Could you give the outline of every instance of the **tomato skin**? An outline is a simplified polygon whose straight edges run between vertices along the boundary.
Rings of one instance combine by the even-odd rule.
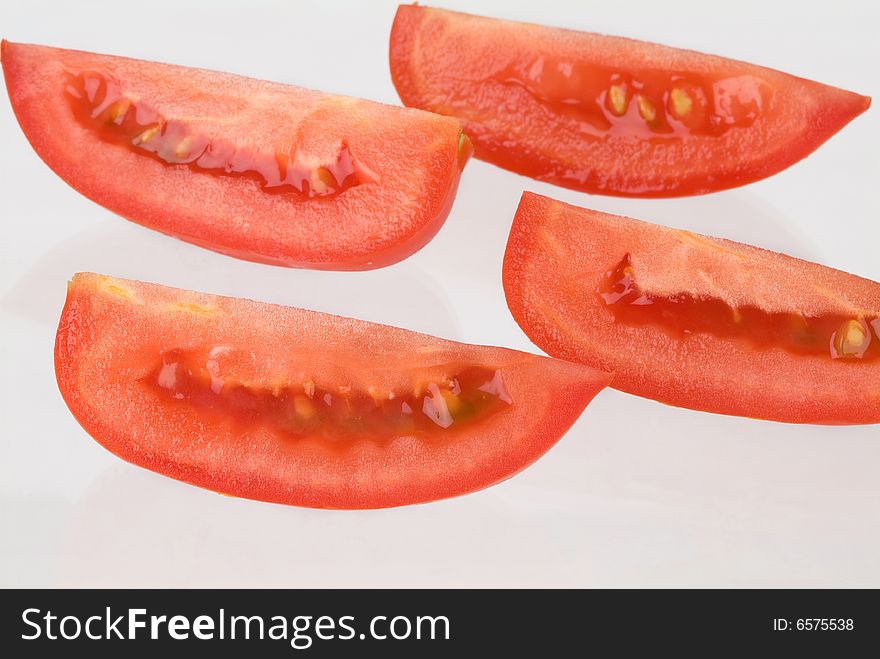
[[[86,431],[117,456],[153,471],[225,494],[273,502],[323,508],[379,508],[427,501],[458,495],[492,485],[515,474],[548,450],[575,421],[589,401],[609,382],[610,375],[580,365],[501,348],[466,345],[404,330],[310,311],[192,292],[91,274],[77,274],[71,282],[56,337],[55,362],[59,388],[69,408]],[[407,369],[430,372],[434,365],[456,361],[501,367],[513,405],[489,418],[436,437],[400,436],[389,442],[355,441],[339,445],[325,439],[285,441],[264,426],[239,427],[212,421],[189,406],[170,406],[141,383],[164,350],[199,346],[205,343],[234,344],[257,350],[271,350],[270,359],[259,361],[251,377],[266,382],[310,365],[329,382],[348,382],[365,390],[370,384],[391,385]]]
[[[390,61],[393,80],[403,104],[460,118],[474,144],[476,157],[521,174],[576,190],[616,196],[664,197],[700,194],[738,186],[770,176],[804,158],[871,104],[867,97],[743,62],[627,39],[493,19],[407,4],[398,9],[390,41]],[[726,111],[748,115],[748,92],[741,101],[721,93],[711,104],[695,80],[705,87],[734,79],[755,80],[766,93],[760,113],[752,124],[713,134],[711,130],[691,132],[716,104]],[[654,86],[650,116],[672,116],[672,101],[657,84],[681,78],[681,88],[691,93],[686,102],[687,116],[651,130],[639,119],[634,81],[648,89]],[[615,79],[629,110],[616,117],[608,94]],[[586,98],[600,128],[595,128],[571,107]],[[597,79],[605,79],[606,84],[583,91]],[[541,95],[559,93],[556,104]]]
[[[807,317],[834,314],[873,317],[880,315],[880,284],[810,262],[727,240],[711,238],[573,206],[531,193],[524,193],[517,211],[504,257],[503,280],[507,303],[516,321],[534,343],[551,355],[615,372],[612,387],[673,405],[699,410],[795,423],[863,424],[880,422],[880,362],[833,361],[830,356],[800,355],[777,348],[759,350],[738,340],[697,332],[685,340],[657,326],[630,326],[617,322],[597,293],[607,273],[629,253],[638,281],[663,294],[685,293],[695,298],[720,299],[735,307],[748,305],[772,313],[800,313]]]
[[[397,262],[423,247],[438,232],[451,208],[467,152],[467,141],[460,149],[461,123],[451,118],[217,72],[104,55],[2,41],[2,62],[7,89],[18,121],[35,151],[62,179],[90,199],[135,222],[204,247],[247,260],[285,266],[339,270],[373,269]],[[272,153],[293,151],[306,162],[322,163],[334,157],[343,142],[377,179],[331,197],[293,201],[289,195],[265,192],[256,181],[190,170],[186,165],[170,165],[121,144],[109,144],[76,117],[65,94],[65,76],[96,72],[118,81],[125,93],[157,110],[163,116],[184,121],[194,132]]]

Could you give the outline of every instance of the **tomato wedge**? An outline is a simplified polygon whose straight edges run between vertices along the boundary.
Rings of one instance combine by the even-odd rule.
[[[59,176],[84,195],[128,219],[201,246],[248,260],[287,266],[348,270],[375,268],[397,262],[422,247],[436,234],[449,212],[470,146],[456,119],[229,74],[124,58],[2,41],[2,63],[9,96],[20,125],[36,152]]]
[[[71,282],[56,337],[55,360],[59,388],[71,411],[87,432],[113,453],[142,467],[225,494],[280,503],[325,508],[376,508],[421,502],[458,495],[494,484],[521,470],[549,449],[567,430],[611,376],[580,365],[506,349],[462,344],[387,326],[298,309],[174,289],[93,274],[77,274]]]
[[[870,105],[870,98],[739,61],[627,39],[519,23],[418,6],[400,6],[391,33],[390,58],[393,81],[404,104],[460,118],[475,147],[475,156],[515,172],[577,190],[619,196],[660,197],[699,194],[737,186],[772,175],[805,157]]]
[[[751,246],[579,208],[526,192],[517,211],[504,258],[503,282],[509,308],[528,337],[549,354],[615,372],[614,388],[691,409],[797,423],[850,424],[880,422],[880,284],[854,275]]]

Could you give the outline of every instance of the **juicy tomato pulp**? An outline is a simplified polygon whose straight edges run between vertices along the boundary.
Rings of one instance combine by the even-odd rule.
[[[760,78],[749,74],[719,78],[685,72],[675,73],[646,69],[623,73],[611,68],[541,56],[529,62],[507,68],[490,78],[497,83],[523,87],[548,108],[579,121],[582,132],[598,137],[613,135],[651,141],[658,144],[672,139],[681,140],[691,135],[718,136],[734,128],[749,128],[759,117],[774,91]]]
[[[284,266],[347,270],[378,268],[399,261],[424,246],[437,233],[449,212],[470,147],[457,119],[207,70],[2,41],[2,62],[7,90],[18,121],[34,149],[55,172],[81,193],[128,219],[195,244],[244,259]]]
[[[289,504],[328,508],[368,508],[401,505],[463,494],[505,480],[538,458],[564,434],[594,395],[609,382],[610,375],[576,364],[500,348],[461,344],[400,329],[291,308],[191,292],[82,273],[72,280],[56,338],[56,372],[61,393],[77,420],[102,445],[128,461],[169,476],[227,494]]]
[[[656,295],[640,289],[628,255],[602,280],[598,294],[618,321],[632,325],[652,324],[666,329],[681,338],[697,332],[709,333],[720,337],[741,338],[757,349],[779,348],[800,354],[828,356],[833,359],[876,360],[880,355],[880,320],[876,317],[850,317],[839,314],[827,314],[813,317],[795,313],[771,313],[751,306],[733,307],[719,299],[697,297],[684,293],[671,296]]]
[[[477,157],[518,173],[583,191],[617,195],[657,197],[704,193],[741,185],[773,174],[802,159],[869,106],[870,98],[746,63],[632,40],[480,17],[438,9],[408,5],[399,7],[391,34],[390,55],[393,82],[404,104],[460,118],[474,143]]]
[[[796,423],[856,424],[880,421],[880,284],[840,271],[746,245],[580,208],[525,192],[514,219],[504,259],[503,280],[508,307],[526,334],[548,354],[614,372],[613,387],[670,404],[706,411]]]
[[[74,113],[83,124],[93,129],[103,140],[127,146],[137,152],[152,156],[169,165],[187,164],[196,172],[255,178],[265,192],[296,193],[297,198],[323,197],[340,193],[349,188],[374,179],[356,164],[348,146],[344,141],[334,162],[314,167],[295,162],[286,154],[279,152],[268,154],[245,147],[239,147],[228,141],[190,132],[185,123],[164,117],[146,103],[133,100],[122,93],[119,83],[96,72],[88,72],[71,75],[65,89]]]
[[[244,383],[224,373],[224,361],[242,350],[227,346],[215,346],[194,350],[172,350],[163,354],[160,365],[145,380],[146,385],[162,397],[197,408],[215,419],[227,419],[243,426],[263,425],[287,437],[318,435],[338,440],[365,438],[373,441],[386,442],[402,434],[428,435],[456,426],[487,418],[514,403],[506,389],[502,370],[475,365],[462,366],[450,365],[443,370],[451,375],[434,381],[420,382],[410,391],[366,392],[344,383],[332,388],[323,388],[311,380],[273,385]]]

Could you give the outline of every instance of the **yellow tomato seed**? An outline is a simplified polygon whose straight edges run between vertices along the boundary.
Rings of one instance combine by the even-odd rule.
[[[612,110],[616,115],[620,116],[624,114],[626,110],[626,93],[623,87],[619,85],[612,85],[609,90],[609,98]]]
[[[192,141],[190,137],[185,137],[176,145],[175,150],[175,155],[180,158],[186,157],[190,152]]]
[[[671,92],[671,97],[673,109],[676,116],[683,117],[687,115],[691,110],[693,105],[693,101],[690,95],[684,90],[675,87]]]
[[[841,325],[836,334],[834,344],[838,356],[845,357],[860,356],[865,350],[869,341],[868,333],[862,323],[858,320],[847,320]]]
[[[131,105],[131,101],[127,99],[122,100],[114,103],[110,110],[109,117],[110,122],[119,124],[121,123],[128,111]]]
[[[159,126],[153,126],[148,128],[134,138],[131,142],[135,145],[138,145],[146,143],[153,139],[157,135],[159,131]]]
[[[294,409],[297,415],[305,419],[310,419],[314,417],[316,413],[316,409],[312,403],[306,396],[299,395],[294,398]]]
[[[640,95],[638,97],[638,103],[639,111],[642,117],[646,122],[651,123],[656,120],[656,109],[649,99]]]

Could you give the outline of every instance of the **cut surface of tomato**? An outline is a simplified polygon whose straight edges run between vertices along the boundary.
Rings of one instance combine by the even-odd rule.
[[[518,472],[543,454],[564,434],[611,376],[589,367],[507,349],[462,344],[396,328],[304,310],[192,292],[93,274],[79,274],[71,281],[56,340],[55,363],[60,391],[77,420],[99,443],[125,460],[177,479],[226,494],[274,502],[324,508],[375,508],[429,501],[485,488]]]
[[[248,260],[298,267],[353,270],[380,267],[401,260],[426,244],[441,227],[450,209],[470,147],[457,119],[207,70],[3,41],[2,62],[9,97],[21,127],[37,154],[77,191],[130,220],[202,246]]]
[[[790,422],[839,424],[880,423],[880,284],[854,275],[751,246],[580,208],[531,193],[524,194],[517,211],[504,257],[503,280],[509,308],[528,337],[549,354],[615,372],[613,387],[674,405],[713,412]]]
[[[515,172],[578,190],[611,195],[656,197],[698,194],[737,186],[772,175],[805,157],[871,104],[867,97],[744,62],[634,40],[481,17],[433,8],[408,5],[398,8],[390,41],[390,59],[393,81],[404,104],[460,118],[475,147],[475,156]]]

